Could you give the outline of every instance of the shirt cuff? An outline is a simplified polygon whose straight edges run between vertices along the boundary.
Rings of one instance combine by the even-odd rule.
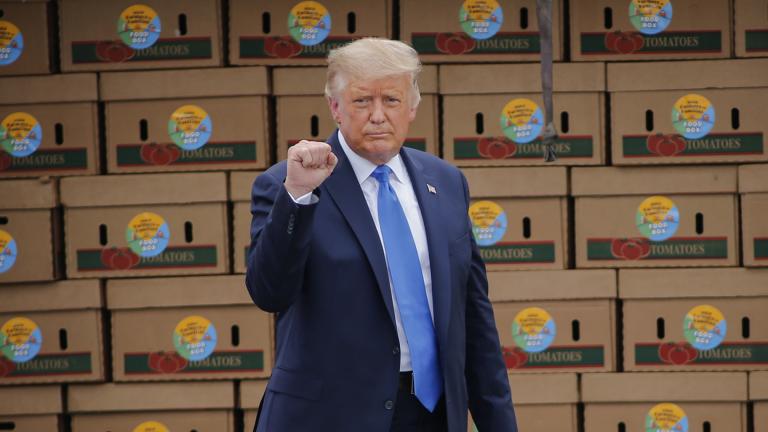
[[[309,192],[297,198],[293,197],[293,196],[290,192],[286,191],[291,198],[296,204],[303,205],[308,205],[317,203],[319,201],[319,197],[312,192]]]

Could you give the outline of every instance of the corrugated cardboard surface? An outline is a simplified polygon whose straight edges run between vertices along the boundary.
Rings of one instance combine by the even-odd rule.
[[[581,388],[581,399],[587,403],[650,402],[664,400],[682,402],[742,402],[747,400],[747,374],[742,372],[710,372],[644,373],[623,372],[608,374],[588,374],[582,375]]]
[[[765,11],[766,4],[760,0],[734,0],[734,27],[735,55],[738,57],[763,57],[768,56],[768,15]],[[764,427],[768,430],[768,424]]]
[[[546,168],[532,167],[510,168],[466,168],[462,170],[468,182],[470,194],[473,198],[508,197],[559,197],[568,195],[568,182],[566,169],[558,167]]]
[[[539,61],[538,19],[536,12],[536,2],[529,0],[522,1],[498,0],[503,16],[501,27],[495,35],[484,40],[474,40],[463,31],[459,19],[459,13],[462,3],[458,2],[447,3],[439,0],[403,1],[400,11],[400,38],[411,45],[420,53],[423,62],[442,62]],[[552,46],[554,59],[559,60],[562,56],[563,45],[561,31],[562,26],[561,1],[552,1]],[[438,40],[447,36],[448,43],[440,44]]]
[[[250,430],[254,429],[260,403],[264,394],[265,393],[268,381],[264,380],[257,381],[242,381],[240,388],[240,406],[245,410],[244,420],[245,430]]]
[[[578,7],[571,8],[571,33],[572,59],[578,61],[605,60],[618,61],[681,58],[722,58],[729,57],[731,53],[730,2],[726,0],[703,0],[696,2],[674,2],[671,23],[664,31],[656,35],[640,35],[630,21],[627,2],[620,0],[592,0],[579,3]],[[630,44],[622,50],[612,50],[607,47],[606,37],[617,31],[625,33],[625,37],[642,36],[639,44]],[[611,17],[609,24],[605,18],[609,13]]]
[[[607,63],[607,90],[611,93],[658,90],[676,90],[687,89],[691,90],[712,89],[747,88],[760,88],[768,86],[768,77],[765,73],[768,69],[768,59],[743,59],[739,60],[728,60],[676,61],[645,63]],[[649,77],[659,73],[659,70],[676,71],[665,75],[663,79],[649,79]]]
[[[540,82],[540,71],[535,64],[514,65],[449,65],[440,67],[440,90],[443,95],[443,151],[445,159],[460,166],[486,166],[545,165],[540,137],[529,143],[515,143],[503,133],[500,117],[506,105],[514,99],[521,98],[530,99],[542,109],[543,105]],[[558,63],[553,68],[555,87],[553,103],[556,108],[554,123],[558,136],[554,148],[558,156],[557,165],[598,165],[604,162],[604,63],[576,64]]]
[[[98,310],[104,306],[104,301],[101,290],[101,283],[97,280],[62,280],[57,282],[17,284],[2,287],[3,300],[0,306],[0,312],[15,313],[33,311],[37,312],[50,311],[83,310],[88,309]]]
[[[617,297],[617,283],[615,270],[548,270],[546,271],[528,271],[511,273],[507,272],[496,272],[488,274],[489,287],[489,297],[492,302],[543,300],[600,299],[613,299]]]
[[[94,101],[98,100],[97,74],[93,73],[76,73],[74,74],[61,74],[42,76],[24,76],[9,78],[0,78],[0,82],[4,88],[10,88],[23,89],[23,91],[7,92],[0,92],[0,105],[49,103],[58,102],[73,102]]]
[[[324,64],[328,53],[332,49],[356,39],[368,36],[391,37],[391,26],[392,6],[389,0],[336,0],[332,2],[320,2],[329,12],[331,24],[330,33],[324,41],[312,46],[304,46],[295,41],[289,34],[289,14],[297,2],[274,2],[267,0],[233,0],[230,4],[230,60],[231,64],[313,65]],[[272,50],[266,49],[265,44],[275,44]]]
[[[768,401],[768,372],[751,372],[749,375],[749,400],[756,401]]]
[[[752,165],[743,165],[739,166],[738,171],[739,193],[768,193],[768,164],[754,164]]]
[[[61,69],[66,72],[88,70],[114,70],[220,66],[222,46],[220,4],[218,0],[173,0],[156,3],[150,5],[160,18],[161,24],[160,38],[154,45],[146,49],[135,50],[127,48],[120,39],[117,29],[118,20],[123,10],[133,3],[105,2],[101,0],[75,0],[64,3],[59,7],[61,50]],[[179,25],[181,13],[186,17],[186,30]]]
[[[23,38],[23,50],[20,56],[11,64],[0,66],[0,75],[42,74],[51,73],[52,59],[50,42],[52,38],[49,32],[50,3],[46,0],[37,0],[22,2],[10,2],[6,1],[2,3],[3,15],[2,19],[10,22],[18,28]]]
[[[63,412],[62,396],[61,387],[54,385],[47,386],[36,386],[4,388],[0,388],[0,399],[4,401],[0,407],[0,416],[33,415],[58,414]]]
[[[63,427],[63,423],[60,422],[60,415],[23,416],[16,416],[8,417],[0,415],[0,425],[6,426],[11,425],[15,428],[11,430],[19,432],[59,432]]]
[[[768,164],[760,164],[758,165],[744,165],[739,167],[739,191],[743,194],[741,199],[742,221],[742,233],[744,241],[743,259],[745,266],[754,267],[761,267],[768,266],[768,226],[765,222],[765,216],[768,212]]]
[[[638,195],[684,193],[688,194],[713,193],[723,194],[737,192],[737,168],[733,166],[710,166],[705,169],[698,167],[637,167],[614,167],[572,168],[571,173],[571,187],[573,196],[605,196]]]
[[[0,182],[0,194],[3,198],[0,202],[0,210],[41,209],[52,209],[58,205],[58,194],[56,181],[49,179],[36,179],[34,180],[7,180]]]
[[[654,299],[677,298],[693,298],[768,297],[768,271],[754,269],[733,268],[729,269],[681,269],[623,270],[619,271],[619,296],[623,299]],[[671,285],[675,289],[668,289]]]
[[[252,185],[256,178],[261,172],[250,172],[242,172],[232,173],[230,177],[230,196],[232,201],[234,201],[233,212],[233,241],[234,251],[233,258],[234,269],[235,273],[246,273],[246,262],[247,250],[250,245],[250,230],[252,218],[250,211]]]
[[[107,309],[114,310],[178,307],[207,306],[251,305],[252,301],[249,296],[242,277],[235,275],[217,276],[160,278],[112,280],[107,282]]]

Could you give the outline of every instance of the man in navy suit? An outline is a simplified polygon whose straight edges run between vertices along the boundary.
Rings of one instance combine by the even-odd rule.
[[[246,283],[253,301],[263,310],[277,313],[277,359],[261,406],[254,432],[429,432],[466,432],[468,407],[480,432],[517,432],[507,375],[487,291],[485,268],[477,250],[468,216],[469,195],[466,180],[458,169],[431,155],[403,147],[410,123],[415,117],[420,97],[416,78],[421,66],[416,52],[405,43],[367,37],[330,52],[326,96],[338,128],[326,143],[303,141],[289,148],[287,161],[276,164],[256,179],[252,192],[252,226]]]

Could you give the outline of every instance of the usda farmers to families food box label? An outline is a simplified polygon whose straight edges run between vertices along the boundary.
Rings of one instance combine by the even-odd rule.
[[[160,18],[156,12],[150,7],[142,4],[138,4],[127,7],[120,15],[117,25],[117,32],[123,42],[129,47],[135,49],[141,49],[148,48],[155,44],[160,37],[161,29],[161,23]]]
[[[209,320],[201,316],[188,316],[179,322],[176,327],[173,334],[173,342],[177,352],[186,359],[192,361],[198,361],[206,359],[214,352],[217,342],[217,335],[215,327]]]
[[[0,352],[8,359],[15,363],[24,363],[36,357],[42,346],[42,335],[39,327],[35,322],[25,317],[14,317],[3,324],[2,328],[0,328]]]
[[[168,245],[170,237],[170,233],[169,228],[163,217],[151,212],[144,212],[135,216],[129,223],[126,232],[126,239],[132,251],[137,255],[141,257],[153,257],[162,253]]]

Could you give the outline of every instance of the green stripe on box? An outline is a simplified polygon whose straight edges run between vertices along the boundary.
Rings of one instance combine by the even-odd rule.
[[[754,258],[758,260],[768,260],[768,238],[754,238]]]
[[[422,151],[426,151],[426,139],[422,138],[406,138],[405,142],[404,143],[405,146],[410,148]]]
[[[196,150],[181,150],[179,158],[167,165],[206,164],[219,164],[249,162],[253,162],[257,161],[257,143],[252,141],[250,142],[210,142]],[[117,165],[121,167],[132,166],[156,166],[147,162],[141,158],[141,144],[118,144],[116,153],[117,157]]]
[[[719,156],[764,154],[764,145],[763,134],[759,132],[753,133],[732,133],[710,134],[700,139],[691,140],[685,139],[685,149],[680,153],[669,157],[702,156]],[[667,156],[652,153],[648,148],[647,141],[648,135],[624,135],[622,139],[622,148],[624,157],[633,157],[638,158],[649,157],[654,158]]]
[[[146,49],[132,50],[119,41],[106,41],[112,44],[115,57],[105,58],[105,55],[109,56],[109,48],[105,49],[105,53],[99,54],[98,41],[75,41],[71,43],[72,53],[72,60],[73,64],[92,63],[108,63],[177,60],[208,59],[212,58],[212,43],[210,37],[200,37],[196,38],[170,38],[160,39],[152,46]]]
[[[500,243],[490,246],[485,246],[479,247],[480,254],[486,264],[516,264],[539,263],[553,263],[555,260],[555,247],[554,242],[522,242],[516,243],[510,242]]]
[[[752,30],[745,30],[745,50],[748,52],[763,52],[768,51],[768,29],[756,29]]]
[[[594,145],[592,136],[560,136],[553,145],[558,158],[592,158]],[[478,145],[483,138],[475,137],[461,137],[453,139],[454,160],[489,160],[491,159],[480,154]],[[537,159],[543,157],[543,146],[540,138],[530,143],[524,144],[515,144],[513,152],[502,159]],[[512,143],[507,138],[484,138],[487,139],[494,139]]]
[[[457,43],[464,44],[462,55],[491,54],[538,54],[540,50],[539,32],[498,32],[493,37],[483,40],[474,40],[469,38],[462,33],[461,38]],[[420,54],[447,54],[438,49],[437,40],[439,33],[420,33],[414,32],[411,37],[411,44],[416,51]]]
[[[86,148],[74,148],[70,149],[39,149],[31,155],[24,157],[16,157],[8,155],[11,164],[4,169],[0,168],[0,172],[4,171],[11,172],[29,172],[47,170],[65,170],[86,169],[88,162],[87,157],[88,153]]]
[[[507,363],[509,369],[513,370],[561,368],[603,367],[605,363],[604,346],[550,346],[544,351],[537,353],[524,353],[522,358],[520,358],[521,352],[513,347],[505,347],[509,353],[511,350],[513,356],[518,356],[518,362],[512,367]]]
[[[768,343],[730,343],[724,342],[719,346],[710,350],[691,350],[696,353],[690,362],[691,357],[682,357],[680,363],[666,362],[660,357],[659,348],[661,344],[655,343],[641,343],[635,344],[635,364],[642,366],[709,365],[763,365],[768,364]]]
[[[84,353],[53,354],[40,354],[34,358],[26,362],[20,363],[12,363],[4,359],[0,365],[0,371],[6,374],[0,373],[0,380],[7,378],[41,376],[72,375],[88,375],[92,373],[92,366],[91,353]]]
[[[626,258],[614,256],[612,246],[613,240],[621,241],[624,239],[587,239],[587,260],[627,260],[680,259],[724,259],[728,257],[727,244],[727,238],[673,238],[661,242],[649,241],[650,251],[647,256],[634,258],[630,257]]]
[[[190,361],[184,368],[177,371],[167,373],[182,374],[207,373],[210,372],[259,372],[264,370],[264,354],[262,350],[253,350],[251,351],[220,351],[212,353],[209,357],[204,360],[198,361]],[[124,355],[124,374],[164,374],[164,372],[149,368],[149,359],[150,353],[128,353]]]
[[[637,33],[632,33],[643,37],[643,47],[631,54],[698,53],[722,52],[721,40],[722,36],[719,30],[712,31],[681,31],[665,32],[654,35],[641,35]],[[590,33],[581,33],[581,53],[585,55],[594,54],[614,54],[621,55],[617,52],[609,51],[605,44],[606,32]]]
[[[217,250],[215,245],[207,245],[203,246],[169,246],[160,254],[154,257],[142,257],[137,265],[129,269],[124,269],[119,271],[142,270],[168,268],[181,268],[214,267],[217,265]],[[85,249],[76,251],[77,257],[77,267],[78,271],[110,271],[117,270],[107,267],[101,260],[101,249]]]
[[[342,46],[359,38],[359,36],[354,37],[342,36],[329,36],[321,43],[310,46],[304,46],[292,41],[288,42],[300,50],[296,54],[286,57],[280,57],[268,54],[265,49],[265,37],[241,37],[239,41],[239,50],[240,58],[249,59],[275,59],[308,58],[325,59],[331,50]]]

